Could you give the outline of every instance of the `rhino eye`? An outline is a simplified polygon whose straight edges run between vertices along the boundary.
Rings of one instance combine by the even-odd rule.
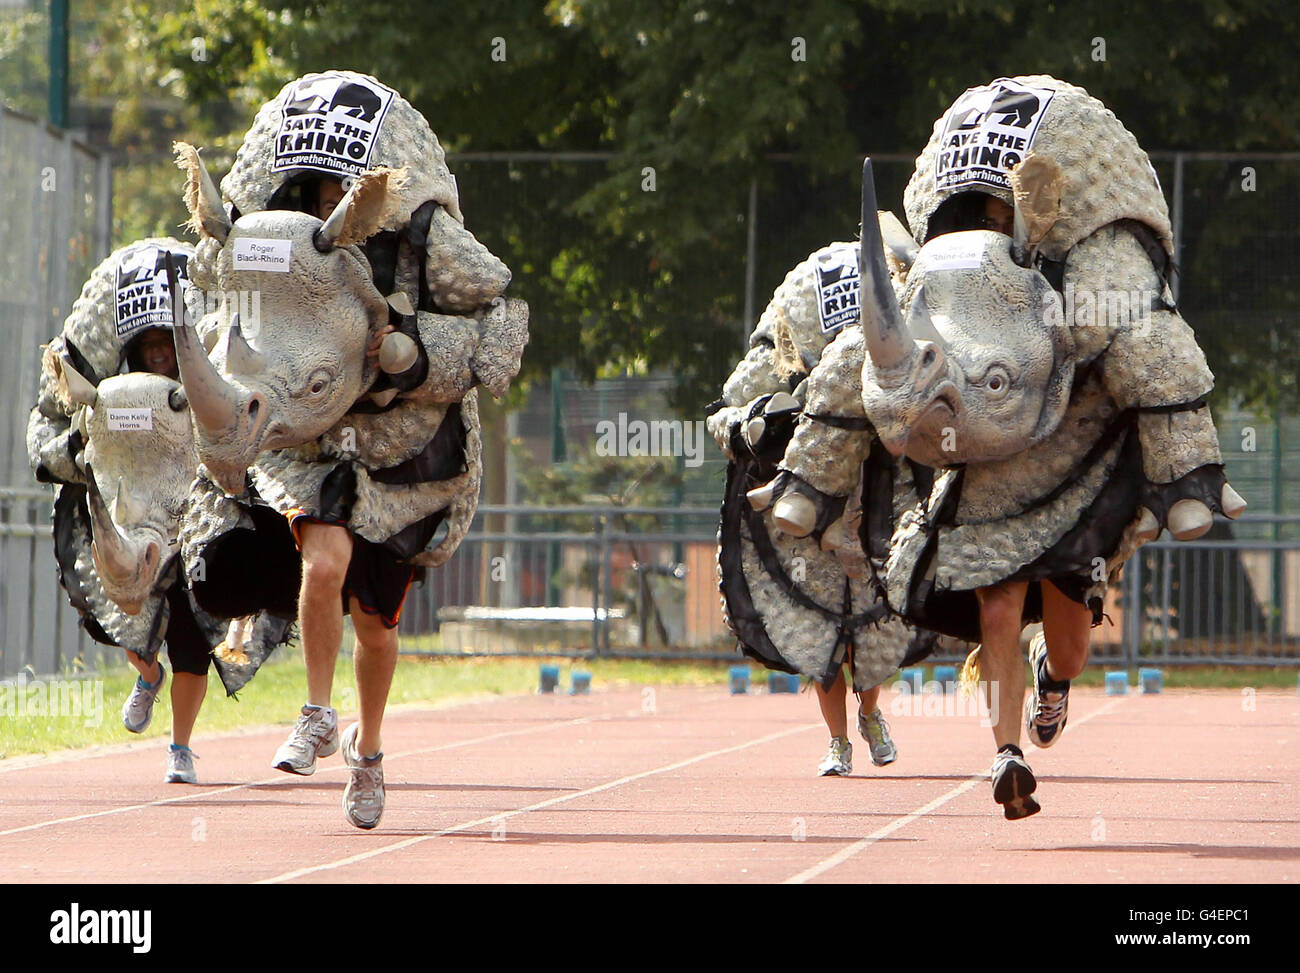
[[[984,380],[984,384],[987,391],[994,396],[1000,397],[1006,394],[1010,387],[1010,378],[1005,369],[998,367],[993,367],[987,373]]]
[[[306,388],[306,394],[313,396],[318,396],[325,392],[330,386],[333,376],[327,369],[316,369],[309,378]]]

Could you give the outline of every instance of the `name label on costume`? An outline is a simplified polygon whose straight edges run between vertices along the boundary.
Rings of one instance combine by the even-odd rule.
[[[857,246],[845,246],[817,255],[817,266],[819,293],[819,320],[823,334],[835,334],[846,325],[857,321],[860,314],[860,282]]]
[[[152,408],[110,408],[106,410],[107,426],[110,431],[149,431],[153,430]]]
[[[947,234],[928,243],[924,249],[924,267],[926,272],[977,268],[981,265],[987,246],[987,241],[985,237],[967,233],[960,234]]]
[[[943,134],[936,157],[935,189],[941,191],[976,185],[1006,190],[1010,189],[1009,173],[1027,154],[1055,93],[1052,89],[1030,86],[1002,77],[988,85],[969,89],[958,98],[945,117]]]
[[[254,270],[284,273],[288,273],[290,269],[291,240],[252,238],[239,238],[234,241],[233,256],[233,269],[238,270]]]

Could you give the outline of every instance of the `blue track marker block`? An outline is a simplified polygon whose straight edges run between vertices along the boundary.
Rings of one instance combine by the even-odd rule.
[[[558,687],[559,681],[559,666],[555,665],[542,665],[540,668],[539,693],[554,693]]]
[[[1124,671],[1119,672],[1107,672],[1105,675],[1105,686],[1107,695],[1126,695],[1128,691],[1128,674]]]
[[[943,692],[948,693],[954,692],[956,688],[957,676],[957,670],[955,666],[935,666],[933,670],[933,679],[941,685]]]
[[[1162,670],[1158,668],[1139,668],[1138,680],[1143,694],[1159,694],[1162,690]]]
[[[900,670],[900,683],[898,687],[898,692],[910,692],[918,695],[923,691],[924,671],[921,667],[911,667]]]
[[[730,694],[747,694],[750,680],[750,670],[748,666],[731,666],[729,676]]]
[[[770,672],[768,683],[769,693],[776,694],[789,693],[793,694],[799,692],[799,679],[797,675],[778,672]]]
[[[570,695],[586,694],[590,694],[590,687],[591,675],[589,672],[574,670],[571,674],[571,684]]]

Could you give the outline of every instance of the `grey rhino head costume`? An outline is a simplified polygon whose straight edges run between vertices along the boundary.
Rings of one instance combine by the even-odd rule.
[[[200,286],[231,297],[199,321],[198,334],[178,330],[178,357],[198,428],[199,457],[206,472],[230,497],[242,494],[248,470],[260,495],[277,511],[319,514],[324,480],[339,464],[351,464],[357,488],[347,523],[359,536],[382,545],[425,518],[446,510],[448,532],[435,549],[418,554],[403,548],[401,558],[420,565],[442,564],[463,538],[476,507],[481,465],[476,386],[500,396],[518,371],[527,335],[527,304],[503,297],[510,271],[464,228],[454,181],[427,120],[398,94],[367,75],[333,70],[293,81],[260,110],[218,192],[194,148],[178,143],[178,163],[188,172],[186,203],[200,237],[191,273]],[[187,560],[239,518],[216,498],[206,498],[204,519],[185,540]],[[347,187],[343,199],[324,222],[305,212],[308,189],[327,176]],[[374,361],[365,351],[383,327],[392,326]],[[245,309],[256,306],[256,323]]]
[[[165,568],[178,550],[179,525],[197,464],[186,397],[180,384],[165,376],[146,373],[130,373],[105,379],[96,387],[78,373],[68,357],[61,359],[63,381],[67,383],[73,401],[81,406],[74,421],[85,441],[84,458],[93,537],[92,558],[106,595],[127,613],[134,616],[159,585]]]
[[[970,619],[976,588],[1009,580],[1076,578],[1078,597],[1098,609],[1106,581],[1095,582],[1098,559],[1110,577],[1137,546],[1167,526],[1178,540],[1194,539],[1210,528],[1214,511],[1237,517],[1246,505],[1224,478],[1215,429],[1204,401],[1214,382],[1191,330],[1178,314],[1168,285],[1172,248],[1168,209],[1147,156],[1115,116],[1083,89],[1043,76],[998,80],[964,93],[938,122],[904,195],[908,218],[918,250],[896,295],[881,254],[869,164],[863,171],[862,345],[832,346],[809,378],[807,406],[772,484],[750,495],[792,536],[832,534],[839,498],[853,492],[857,466],[875,435],[894,453],[941,469],[930,497],[898,522],[887,567],[890,607],[953,636],[978,640],[978,626],[942,627],[946,614]],[[1014,208],[1013,236],[982,230],[964,206],[991,195]],[[845,415],[863,415],[871,431],[859,434],[833,425]]]

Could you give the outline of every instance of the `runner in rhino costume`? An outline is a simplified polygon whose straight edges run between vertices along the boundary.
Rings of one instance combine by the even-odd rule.
[[[384,806],[380,728],[397,652],[396,626],[408,586],[419,570],[444,563],[463,539],[476,509],[482,467],[476,386],[500,396],[517,373],[527,334],[527,305],[501,297],[511,277],[507,268],[464,228],[455,184],[436,138],[423,116],[395,92],[367,75],[333,71],[294,80],[260,109],[218,193],[193,147],[178,144],[178,162],[190,174],[185,199],[201,237],[191,269],[195,282],[218,293],[257,294],[257,321],[240,320],[235,299],[177,335],[182,377],[194,407],[200,460],[207,477],[184,533],[185,559],[223,558],[227,531],[244,522],[243,494],[250,484],[291,522],[304,559],[299,611],[308,676],[308,698],[292,735],[272,761],[280,770],[307,775],[341,744],[352,775],[343,800],[345,815],[358,828],[376,827]],[[352,613],[361,720],[340,739],[330,694],[345,610]]]
[[[850,774],[852,749],[846,736],[844,662],[849,662],[854,691],[859,695],[858,727],[877,766],[892,762],[897,753],[877,704],[880,683],[903,664],[911,664],[929,654],[936,638],[889,615],[878,580],[886,547],[868,564],[858,551],[841,562],[829,545],[791,536],[774,527],[770,510],[760,512],[745,499],[745,493],[770,480],[789,440],[806,391],[804,381],[830,342],[860,342],[858,243],[836,243],[818,250],[791,270],[760,317],[747,354],[725,384],[722,398],[711,407],[708,425],[719,446],[731,460],[720,529],[719,577],[724,617],[746,654],[774,669],[801,674],[813,680],[832,743],[818,771],[824,775]],[[889,456],[882,448],[864,464],[870,489],[893,491],[899,514],[917,501],[916,481],[928,492],[932,471]],[[917,248],[897,221],[889,218],[889,236],[899,255],[887,250],[887,260],[900,269]],[[857,531],[861,520],[861,490],[848,500],[834,530]]]
[[[294,606],[292,599],[248,621],[238,646],[229,646],[226,620],[197,609],[181,575],[178,555],[180,523],[197,467],[187,400],[179,383],[171,331],[173,309],[164,269],[167,253],[184,268],[193,248],[172,239],[150,239],[119,249],[102,262],[89,277],[59,336],[46,347],[37,403],[28,422],[28,448],[38,481],[55,483],[54,539],[60,579],[90,636],[101,643],[121,646],[141,676],[123,708],[123,723],[130,732],[143,732],[149,724],[155,698],[166,676],[157,653],[165,641],[172,664],[173,739],[168,758],[167,781],[195,782],[189,737],[206,691],[208,667],[214,660],[226,691],[232,695],[249,681],[271,649],[288,637]],[[280,552],[291,568],[297,557],[286,530]],[[184,281],[184,294],[192,306],[201,307],[203,296]]]
[[[897,301],[883,260],[863,266],[863,345],[835,342],[810,377],[806,411],[780,464],[781,473],[761,496],[781,528],[797,536],[819,535],[834,518],[837,505],[854,490],[861,461],[878,441],[892,453],[943,469],[927,499],[902,517],[890,543],[886,580],[889,605],[915,623],[982,644],[982,661],[998,694],[994,796],[1010,820],[1036,813],[1035,780],[1019,748],[1019,703],[1024,689],[1018,634],[1026,622],[1043,620],[1045,632],[1030,644],[1034,686],[1024,714],[1029,738],[1042,748],[1053,744],[1065,726],[1069,681],[1087,663],[1089,624],[1100,623],[1104,593],[1128,556],[1166,527],[1179,540],[1195,539],[1210,527],[1215,512],[1238,517],[1246,503],[1225,481],[1215,428],[1205,403],[1214,381],[1190,329],[1173,304],[1170,287],[1172,243],[1167,207],[1148,157],[1110,111],[1079,87],[1039,76],[1000,80],[965,92],[937,123],[904,197],[918,251]],[[1010,240],[986,220],[998,205],[1013,208]],[[876,211],[869,162],[864,173],[864,212]],[[866,417],[871,431],[856,429],[842,417]]]

